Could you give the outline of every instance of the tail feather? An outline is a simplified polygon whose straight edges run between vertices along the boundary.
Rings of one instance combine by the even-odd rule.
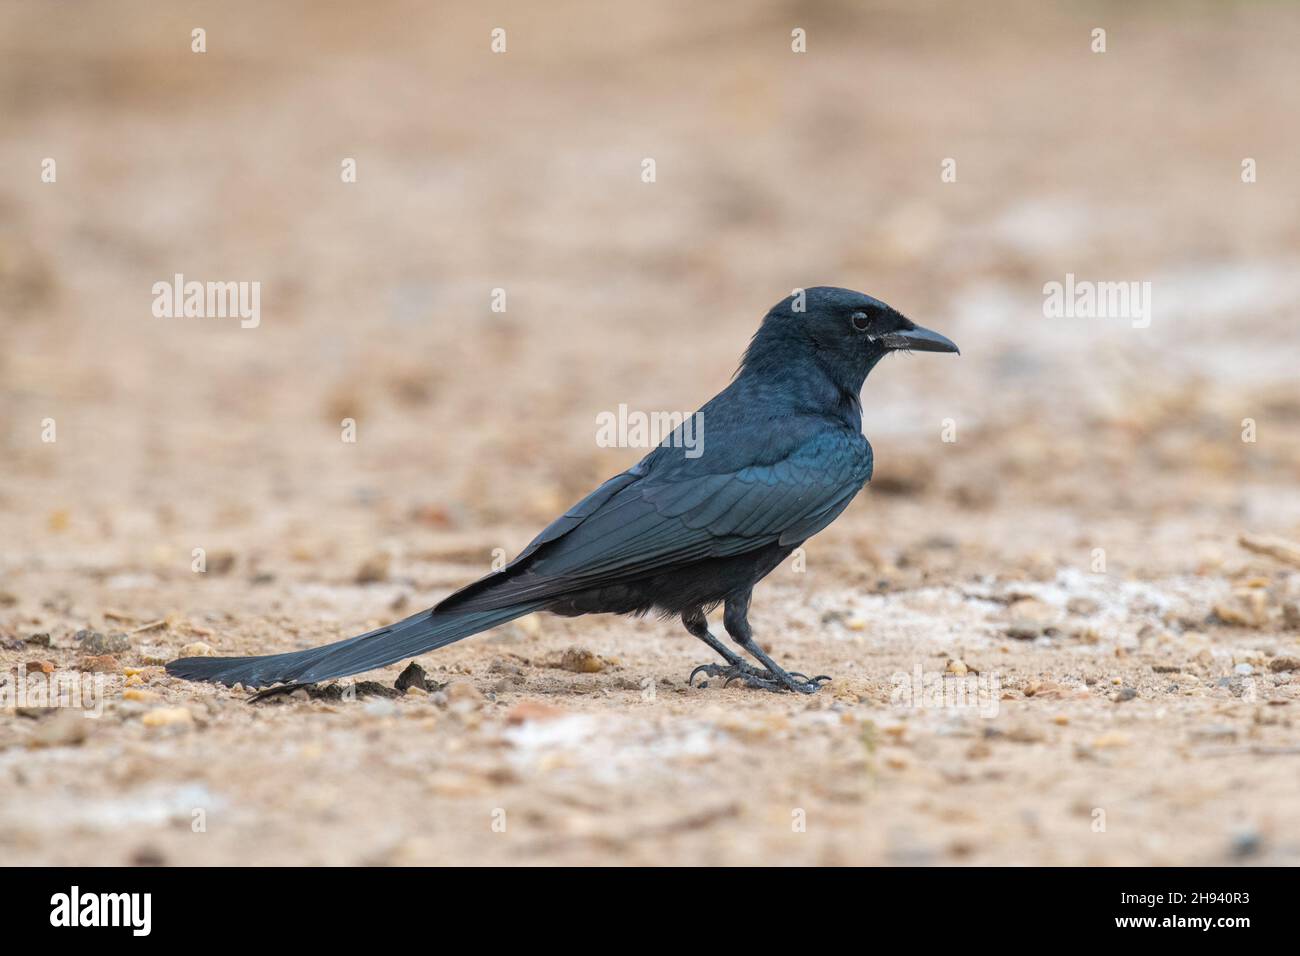
[[[436,649],[540,609],[541,604],[526,604],[484,611],[464,612],[426,610],[391,625],[351,638],[308,650],[262,656],[240,657],[194,657],[178,659],[165,665],[168,674],[186,679],[257,688],[284,683],[303,685],[344,677],[381,667]]]

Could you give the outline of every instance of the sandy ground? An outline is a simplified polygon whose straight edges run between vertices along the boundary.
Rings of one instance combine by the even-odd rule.
[[[7,863],[1295,864],[1300,857],[1300,556],[1300,395],[1296,380],[1300,286],[1294,43],[1300,10],[1263,2],[1158,6],[766,4],[462,4],[4,5],[0,18],[0,639],[0,859]],[[691,411],[724,385],[762,312],[792,288],[823,283],[863,288],[958,341],[963,355],[890,358],[863,392],[877,479],[836,524],[759,587],[752,619],[761,641],[787,666],[835,677],[815,698],[685,683],[708,653],[673,621],[529,618],[423,658],[427,688],[389,697],[368,684],[249,705],[246,693],[168,679],[159,665],[196,643],[222,654],[284,651],[348,636],[426,606],[522,547],[554,514],[644,453],[596,443],[596,415],[629,409]],[[219,318],[154,318],[151,287],[179,272],[192,279],[261,282],[260,325]],[[1065,278],[1152,283],[1152,319],[1044,317],[1043,285]],[[41,670],[84,682],[95,720],[39,699]],[[363,676],[391,689],[401,666]],[[507,53],[488,49],[495,26],[507,28]],[[808,53],[790,52],[793,28],[807,30]],[[1107,52],[1090,52],[1092,28],[1107,29]],[[207,29],[207,53],[190,52],[194,27]]]

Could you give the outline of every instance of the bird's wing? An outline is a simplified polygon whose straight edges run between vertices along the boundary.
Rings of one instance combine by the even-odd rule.
[[[794,545],[825,527],[840,513],[871,475],[871,452],[864,438],[845,429],[820,429],[778,460],[719,473],[707,473],[706,466],[688,462],[671,467],[646,466],[653,456],[630,471],[611,479],[546,529],[517,560],[497,575],[489,576],[447,599],[438,609],[485,610],[524,601],[543,600],[586,588],[638,578],[701,560],[738,555],[777,543]]]

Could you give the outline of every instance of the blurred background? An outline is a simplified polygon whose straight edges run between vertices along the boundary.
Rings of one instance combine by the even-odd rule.
[[[117,700],[87,740],[41,742],[43,720],[6,715],[0,742],[0,844],[16,862],[754,861],[825,862],[1210,862],[1242,856],[1295,862],[1295,758],[1251,752],[1290,742],[1291,670],[1271,666],[1296,648],[1295,565],[1238,547],[1240,533],[1300,539],[1299,198],[1295,47],[1300,9],[1278,3],[401,3],[8,3],[0,20],[0,663],[75,665],[77,630],[136,632],[122,657],[157,699]],[[676,625],[611,621],[530,621],[424,661],[474,685],[478,709],[419,701],[327,715],[315,701],[248,709],[238,695],[171,682],[155,666],[197,640],[227,654],[306,647],[418,609],[487,570],[496,548],[512,555],[565,506],[645,452],[597,447],[596,415],[628,408],[690,412],[725,385],[763,312],[794,288],[824,283],[867,291],[960,343],[963,355],[890,358],[864,389],[864,429],[877,453],[874,484],[809,550],[805,573],[778,572],[756,597],[756,628],[796,665],[837,674],[836,691],[809,702],[682,687],[697,650]],[[890,672],[986,655],[1020,720],[981,753],[983,726],[951,733],[951,715],[888,713]],[[153,283],[186,280],[260,282],[260,322],[153,316]],[[1151,282],[1152,320],[1044,317],[1044,283],[1078,280]],[[1221,746],[1222,790],[1152,789],[1153,766],[1169,781],[1201,745]],[[529,807],[523,844],[472,838],[484,803]],[[227,835],[199,841],[175,821],[196,801],[227,808]],[[1108,843],[1089,830],[1091,808],[1121,804],[1130,829]],[[543,664],[579,643],[610,666],[579,673]],[[630,768],[594,755],[591,734],[645,749]],[[790,837],[790,801],[823,807],[830,824]],[[141,719],[161,705],[191,709],[197,726],[161,731]],[[514,710],[538,697],[566,716],[537,721]],[[1053,712],[1029,708],[1043,682],[1061,689]],[[695,769],[649,780],[637,775],[680,758]],[[642,701],[643,676],[669,681],[655,705]],[[324,847],[312,827],[332,819],[347,825]],[[730,734],[743,755],[723,759],[709,748]],[[1257,676],[1247,698],[1221,679]],[[209,573],[192,573],[193,548],[206,551]],[[1120,708],[1112,684],[1139,691]],[[706,789],[717,812],[696,819]]]

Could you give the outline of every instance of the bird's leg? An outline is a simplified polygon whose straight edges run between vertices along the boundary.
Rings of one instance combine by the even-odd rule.
[[[778,666],[761,648],[754,639],[747,617],[752,591],[726,600],[724,615],[724,625],[729,635],[748,653],[760,662],[766,670],[762,684],[757,685],[773,690],[785,689],[807,694],[815,693],[820,687],[822,682],[831,680],[830,676],[820,675],[810,679],[798,672],[787,672]]]
[[[743,663],[743,659],[733,652],[709,631],[707,620],[702,608],[696,607],[683,613],[682,620],[688,632],[705,643],[733,666]]]
[[[688,684],[692,684],[697,675],[702,673],[707,677],[726,677],[724,685],[735,679],[743,679],[749,686],[762,687],[771,682],[771,675],[752,666],[725,645],[709,631],[706,617],[700,607],[684,612],[682,620],[688,632],[701,640],[728,662],[726,667],[712,663],[702,664],[693,669],[688,679]],[[706,681],[702,686],[708,686]]]

